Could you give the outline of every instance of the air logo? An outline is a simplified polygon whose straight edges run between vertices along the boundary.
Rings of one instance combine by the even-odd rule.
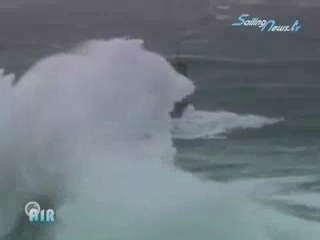
[[[28,202],[25,206],[25,212],[28,217],[30,222],[35,223],[53,223],[55,220],[55,211],[52,209],[41,209],[40,205],[36,202],[32,201],[33,202]]]

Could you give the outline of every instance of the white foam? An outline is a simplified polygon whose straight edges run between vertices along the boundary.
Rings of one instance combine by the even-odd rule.
[[[173,137],[179,139],[195,139],[199,138],[201,139],[220,138],[223,134],[227,133],[232,130],[236,129],[259,128],[268,125],[274,124],[283,120],[284,119],[269,118],[250,114],[244,115],[240,115],[235,113],[222,111],[211,112],[195,110],[193,107],[189,107],[181,119],[173,119],[172,127]]]
[[[60,199],[62,206],[58,205],[57,214],[64,226],[56,231],[56,240],[100,240],[104,239],[157,240],[195,239],[206,240],[212,239],[227,240],[271,240],[270,233],[279,236],[277,231],[281,231],[282,239],[317,240],[320,234],[319,225],[278,213],[274,210],[265,208],[249,200],[247,196],[253,186],[203,182],[191,175],[174,168],[172,163],[175,152],[171,139],[171,124],[169,113],[172,109],[174,102],[191,93],[194,88],[192,82],[176,72],[165,59],[144,49],[141,40],[130,40],[117,39],[109,41],[90,41],[71,52],[51,56],[40,61],[24,75],[16,88],[10,90],[10,105],[1,105],[0,112],[6,116],[0,120],[0,166],[0,189],[6,189],[10,194],[0,194],[0,220],[0,236],[8,232],[21,212],[26,201],[41,194],[53,199]],[[256,126],[263,126],[260,118]],[[231,127],[240,124],[229,123]]]

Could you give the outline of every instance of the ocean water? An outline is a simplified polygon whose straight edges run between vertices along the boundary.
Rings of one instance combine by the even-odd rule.
[[[250,67],[225,67],[208,64],[189,64],[188,69],[188,79],[176,72],[164,58],[145,49],[142,40],[113,39],[106,41],[89,41],[71,49],[40,59],[19,78],[2,71],[0,86],[0,240],[7,240],[164,240],[178,240],[318,240],[320,235],[320,213],[319,148],[320,136],[319,83],[320,71],[314,66],[260,68]],[[56,209],[57,221],[50,225],[35,225],[28,222],[24,212],[25,203],[32,200],[39,202],[41,206]],[[181,119],[170,119],[169,114],[175,101],[192,94],[192,103]],[[12,82],[18,80],[18,84],[12,87]]]

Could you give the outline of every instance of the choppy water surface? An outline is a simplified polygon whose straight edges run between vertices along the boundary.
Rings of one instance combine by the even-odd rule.
[[[62,240],[77,239],[104,240],[108,239],[153,240],[161,239],[220,240],[317,240],[320,235],[319,135],[320,123],[318,72],[302,66],[298,69],[216,68],[210,65],[190,65],[189,72],[190,80],[175,72],[165,59],[144,49],[142,41],[117,39],[109,41],[89,41],[72,50],[42,59],[29,69],[16,86],[12,89],[13,76],[3,75],[0,86],[1,95],[0,108],[0,174],[0,203],[0,240]],[[24,203],[30,200],[36,200],[57,210],[58,222],[51,226],[41,226],[28,223],[23,213]],[[181,119],[170,120],[169,115],[174,102],[193,92],[193,103]]]

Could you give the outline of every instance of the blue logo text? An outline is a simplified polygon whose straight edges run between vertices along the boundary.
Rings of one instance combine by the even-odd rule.
[[[35,223],[53,223],[55,220],[55,211],[52,209],[41,209],[40,205],[36,202],[28,202],[25,206],[25,212],[28,217],[30,222]]]
[[[301,25],[299,20],[294,20],[294,22],[290,25],[281,25],[277,24],[276,20],[264,20],[257,18],[259,17],[248,18],[251,16],[248,14],[243,14],[239,16],[238,21],[233,23],[232,26],[237,27],[242,27],[240,26],[247,27],[259,27],[261,32],[299,32],[301,29],[302,25]]]

